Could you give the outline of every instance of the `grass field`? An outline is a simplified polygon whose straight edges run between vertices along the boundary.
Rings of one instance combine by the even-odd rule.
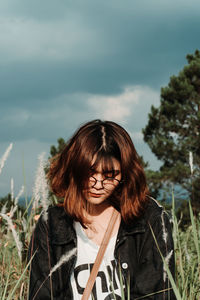
[[[32,199],[23,210],[19,208],[18,201],[20,196],[23,192],[23,187],[16,198],[12,191],[13,184],[11,180],[11,195],[9,206],[6,202],[0,212],[0,300],[27,300],[29,279],[27,259],[26,259],[29,241],[35,225],[38,219],[41,208],[46,209],[49,203],[46,187],[44,169],[44,157],[42,154],[39,159],[39,166],[37,171],[36,182]],[[178,300],[195,300],[200,299],[200,224],[199,217],[194,217],[189,201],[188,206],[190,214],[190,221],[187,227],[183,230],[180,225],[182,221],[176,217],[175,199],[172,193],[172,207],[171,212],[173,227],[173,234],[175,250],[176,268],[176,275],[175,282],[171,281],[175,293]],[[51,197],[51,201],[56,202],[55,198]],[[0,167],[3,165],[1,160]],[[30,204],[32,208],[30,211]],[[169,271],[168,275],[170,279]]]
[[[0,233],[0,244],[1,248],[0,257],[0,300],[10,300],[12,299],[21,300],[27,299],[28,281],[28,273],[27,269],[26,255],[31,234],[39,214],[36,214],[33,209],[30,215],[22,213],[20,210],[16,209],[14,217],[10,218],[12,211],[2,213],[0,219],[1,226]],[[181,230],[179,227],[180,220],[178,220],[175,214],[175,207],[172,208],[173,229],[176,263],[176,291],[177,299],[189,299],[191,300],[200,299],[200,222],[193,215],[191,208],[190,206],[191,222],[185,231]]]

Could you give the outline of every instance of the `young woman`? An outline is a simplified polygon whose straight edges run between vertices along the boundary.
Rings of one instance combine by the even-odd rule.
[[[30,243],[29,252],[29,258],[32,257],[30,279],[29,300],[61,300],[81,299],[100,246],[113,212],[117,210],[119,213],[93,287],[91,298],[100,300],[113,299],[175,299],[167,274],[163,258],[174,276],[174,266],[173,243],[170,224],[167,214],[159,204],[149,196],[144,171],[129,134],[118,124],[108,121],[94,120],[82,126],[67,143],[63,151],[52,159],[48,175],[51,190],[56,196],[64,199],[63,204],[48,209],[46,218],[42,215],[37,224]]]

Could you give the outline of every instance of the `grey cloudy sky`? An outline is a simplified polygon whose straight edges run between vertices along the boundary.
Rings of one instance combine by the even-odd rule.
[[[159,164],[143,141],[141,130],[146,124],[151,105],[159,106],[160,87],[168,84],[170,76],[179,72],[186,63],[185,55],[191,53],[200,48],[200,0],[175,0],[103,0],[99,1],[91,0],[36,0],[32,1],[22,0],[1,0],[0,7],[0,158],[10,143],[14,143],[13,149],[7,161],[0,178],[0,196],[8,193],[10,189],[10,178],[14,178],[16,193],[24,181],[23,170],[24,164],[25,175],[28,194],[31,195],[38,154],[44,151],[48,154],[51,145],[56,143],[57,138],[62,137],[67,139],[79,125],[86,121],[97,118],[114,120],[126,128],[131,135],[138,151],[146,160],[150,161],[152,168],[157,168]]]

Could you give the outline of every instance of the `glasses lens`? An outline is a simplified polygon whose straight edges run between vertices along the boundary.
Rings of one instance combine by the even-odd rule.
[[[90,177],[89,179],[89,183],[91,186],[95,185],[97,181],[94,177]]]
[[[105,185],[109,185],[114,186],[112,185],[117,185],[119,182],[117,179],[113,178],[107,178],[103,180],[103,184]]]
[[[108,190],[113,188],[113,186],[117,186],[120,182],[117,179],[109,177],[110,178],[105,178],[105,179],[101,181],[101,180],[98,180],[94,177],[90,177],[89,179],[89,183],[91,187],[95,186],[96,185],[98,181],[101,182],[103,187],[107,189],[108,189]]]

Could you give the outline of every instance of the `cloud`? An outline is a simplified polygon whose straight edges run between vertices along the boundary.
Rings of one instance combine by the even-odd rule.
[[[116,0],[95,2],[90,0],[80,1],[59,1],[59,4],[52,0],[36,1],[28,2],[24,0],[20,1],[3,0],[0,4],[0,85],[2,106],[12,106],[16,102],[21,106],[35,106],[40,107],[42,101],[47,103],[51,97],[56,98],[63,94],[86,93],[102,95],[122,92],[124,86],[141,85],[146,85],[157,89],[168,82],[171,75],[177,73],[186,62],[185,57],[187,53],[192,53],[198,45],[196,38],[199,34],[200,20],[197,9],[200,5],[197,1],[182,1],[181,6],[171,1],[145,0],[137,1],[127,0],[126,5],[121,1]]]
[[[79,62],[97,55],[98,57],[98,45],[101,41],[97,37],[96,33],[92,27],[88,27],[78,16],[71,15],[65,20],[57,20],[56,22],[48,21],[42,21],[38,22],[38,20],[23,18],[10,18],[0,17],[0,41],[1,47],[0,54],[0,63],[4,64],[19,61],[27,62],[28,61],[52,61],[70,61],[71,64],[74,61]],[[88,46],[88,45],[93,44],[92,52]]]
[[[30,139],[34,139],[48,143],[56,141],[58,137],[68,138],[75,129],[82,123],[92,119],[98,118],[112,120],[127,126],[130,130],[135,132],[141,130],[145,125],[147,121],[147,115],[150,109],[151,104],[159,105],[159,92],[147,86],[130,86],[124,88],[122,92],[118,94],[108,95],[93,94],[83,93],[63,94],[57,97],[48,98],[46,102],[32,100],[32,106],[24,106],[20,107],[17,103],[11,107],[3,108],[0,113],[0,138],[2,142],[20,141]]]
[[[136,143],[142,143],[143,145],[143,135],[141,131],[137,131],[135,132],[130,132],[130,134],[133,140],[136,141],[138,142]]]
[[[113,77],[122,76],[117,70],[123,73],[123,77],[135,71],[141,79],[145,74],[139,75],[144,64],[147,75],[149,71],[157,69],[156,62],[160,65],[164,64],[163,57],[168,60],[171,68],[175,65],[172,59],[181,53],[183,62],[184,57],[196,41],[196,34],[198,30],[199,18],[196,12],[200,5],[197,1],[182,1],[181,7],[171,1],[135,1],[129,0],[126,5],[120,1],[102,1],[98,3],[85,0],[84,4],[80,1],[63,1],[58,4],[53,1],[47,1],[30,3],[22,1],[16,3],[8,0],[4,0],[0,6],[0,42],[1,46],[0,59],[1,64],[9,64],[15,62],[36,62],[40,65],[48,61],[51,64],[61,61],[67,63],[76,65],[82,72],[82,65],[97,72],[103,72],[102,65],[108,72],[111,67]],[[184,35],[184,39],[179,38]]]
[[[121,94],[109,96],[93,95],[89,96],[88,103],[89,107],[93,110],[94,115],[101,118],[123,123],[136,128],[140,127],[142,122],[145,120],[152,104],[157,105],[159,104],[159,95],[158,91],[146,86],[129,86],[124,88],[123,92]],[[143,127],[145,124],[143,122]]]
[[[112,120],[118,122],[125,122],[126,119],[130,114],[129,106],[132,104],[137,103],[138,99],[137,100],[137,95],[129,88],[125,88],[125,89],[122,94],[113,96],[107,96],[95,95],[91,96],[88,100],[88,104],[91,109],[102,118],[108,120]]]
[[[159,91],[147,86],[129,86],[125,87],[122,93],[110,96],[92,95],[88,96],[88,101],[89,111],[91,111],[93,118],[97,118],[111,120],[116,122],[123,126],[127,130],[130,135],[132,139],[138,154],[143,156],[145,160],[150,162],[150,167],[153,169],[158,169],[160,165],[155,156],[151,152],[147,144],[144,143],[143,138],[142,130],[146,125],[148,121],[148,114],[150,111],[151,105],[158,107],[160,103],[160,95]]]
[[[54,141],[61,136],[66,139],[77,126],[79,126],[82,119],[82,122],[88,118],[88,108],[86,102],[87,95],[74,93],[76,94],[64,94],[57,97],[48,99],[47,103],[38,102],[38,105],[29,107],[18,107],[17,103],[11,107],[4,108],[0,112],[0,138],[2,142],[9,142],[10,140],[17,141],[32,139],[49,143]],[[34,99],[32,103],[35,103]]]

